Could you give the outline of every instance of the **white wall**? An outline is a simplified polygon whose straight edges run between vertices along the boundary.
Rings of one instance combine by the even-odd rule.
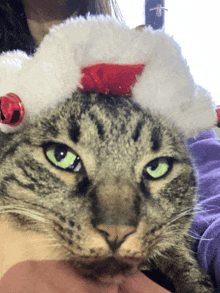
[[[220,89],[219,85],[220,81],[220,34],[218,26],[220,18],[220,0],[185,0],[181,1],[173,0],[165,0],[165,6],[169,11],[165,13],[165,28],[168,34],[173,35],[177,42],[181,45],[184,56],[187,60],[196,83],[199,84],[208,90],[212,95],[214,101],[220,105]]]
[[[220,20],[220,0],[165,0],[165,7],[169,10],[165,12],[165,29],[168,34],[174,36],[174,39],[180,44],[184,56],[187,60],[196,83],[199,84],[208,90],[212,95],[214,101],[220,105],[220,87],[218,86],[220,82],[220,33],[218,27],[218,23]],[[117,0],[125,20],[128,25],[132,28],[144,23],[144,0],[136,0],[132,1],[124,0]]]
[[[220,0],[165,0],[165,7],[169,10],[165,12],[165,29],[168,34],[174,37],[174,38],[181,46],[183,55],[186,59],[190,68],[192,74],[196,83],[207,89],[211,94],[213,99],[217,105],[220,105],[220,34],[218,26],[218,22],[220,22]],[[145,0],[139,0],[130,1],[126,0],[117,0],[125,21],[130,28],[133,28],[145,22],[144,13],[145,13],[144,8]],[[215,130],[220,139],[220,129],[216,127]]]
[[[127,25],[131,28],[133,28],[137,26],[145,23],[145,12],[144,8],[145,2],[144,0],[133,0],[135,1],[129,0],[117,0],[117,2],[119,6],[125,21]]]

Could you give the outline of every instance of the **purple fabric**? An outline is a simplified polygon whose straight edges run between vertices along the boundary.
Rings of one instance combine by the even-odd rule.
[[[201,267],[205,269],[212,277],[219,292],[220,292],[220,141],[217,137],[216,133],[212,129],[212,131],[207,132],[195,139],[190,138],[188,141],[188,147],[191,154],[195,160],[199,175],[198,190],[199,200],[196,213],[192,227],[192,234],[196,239],[194,241],[194,248],[195,254]]]

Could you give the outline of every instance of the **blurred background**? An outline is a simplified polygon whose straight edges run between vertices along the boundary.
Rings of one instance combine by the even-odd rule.
[[[183,55],[187,62],[196,83],[208,90],[217,106],[220,106],[220,34],[217,23],[220,18],[220,0],[136,0],[132,1],[124,0],[117,0],[119,7],[120,8],[125,21],[130,28],[133,28],[139,25],[147,23],[151,23],[153,12],[149,12],[149,8],[155,7],[159,4],[169,10],[167,11],[164,10],[160,18],[156,17],[157,19],[161,19],[162,24],[168,34],[174,37],[175,41],[181,46]],[[220,139],[220,128],[215,127],[214,129]],[[155,18],[156,12],[155,12],[153,17]]]
[[[175,39],[181,46],[183,55],[186,59],[189,65],[192,74],[196,83],[199,84],[209,91],[217,105],[220,105],[220,88],[217,83],[220,83],[220,34],[217,23],[220,18],[220,0],[163,0],[165,1],[137,0],[132,1],[124,0],[117,0],[125,21],[130,28],[132,28],[145,23],[145,5],[148,2],[154,2],[154,7],[159,3],[163,3],[163,6],[169,10],[164,12],[164,23],[165,31]]]

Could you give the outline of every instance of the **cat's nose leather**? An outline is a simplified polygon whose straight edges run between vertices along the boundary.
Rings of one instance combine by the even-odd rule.
[[[115,242],[115,241],[119,242],[123,242],[127,236],[135,232],[136,230],[136,228],[132,226],[122,225],[115,225],[101,224],[97,226],[97,229],[106,233],[106,240],[110,242]]]

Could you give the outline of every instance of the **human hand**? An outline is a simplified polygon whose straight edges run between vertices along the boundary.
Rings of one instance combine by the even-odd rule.
[[[15,265],[6,272],[0,281],[0,292],[5,293],[67,293],[121,293],[167,293],[169,292],[153,282],[140,272],[138,272],[133,276],[126,279],[123,284],[119,285],[114,284],[112,285],[104,285],[100,283],[96,283],[81,276],[75,271],[71,269],[71,275],[69,272],[62,268],[59,261],[26,261]]]
[[[142,273],[138,272],[133,276],[125,279],[123,284],[119,285],[104,285],[100,283],[96,283],[83,277],[72,268],[70,272],[64,262],[53,253],[52,254],[54,260],[48,259],[51,254],[52,248],[47,239],[49,237],[34,232],[28,231],[24,233],[13,228],[7,220],[3,220],[2,216],[0,223],[0,274],[0,293],[46,293],[101,293],[169,293],[164,289],[149,279]]]

